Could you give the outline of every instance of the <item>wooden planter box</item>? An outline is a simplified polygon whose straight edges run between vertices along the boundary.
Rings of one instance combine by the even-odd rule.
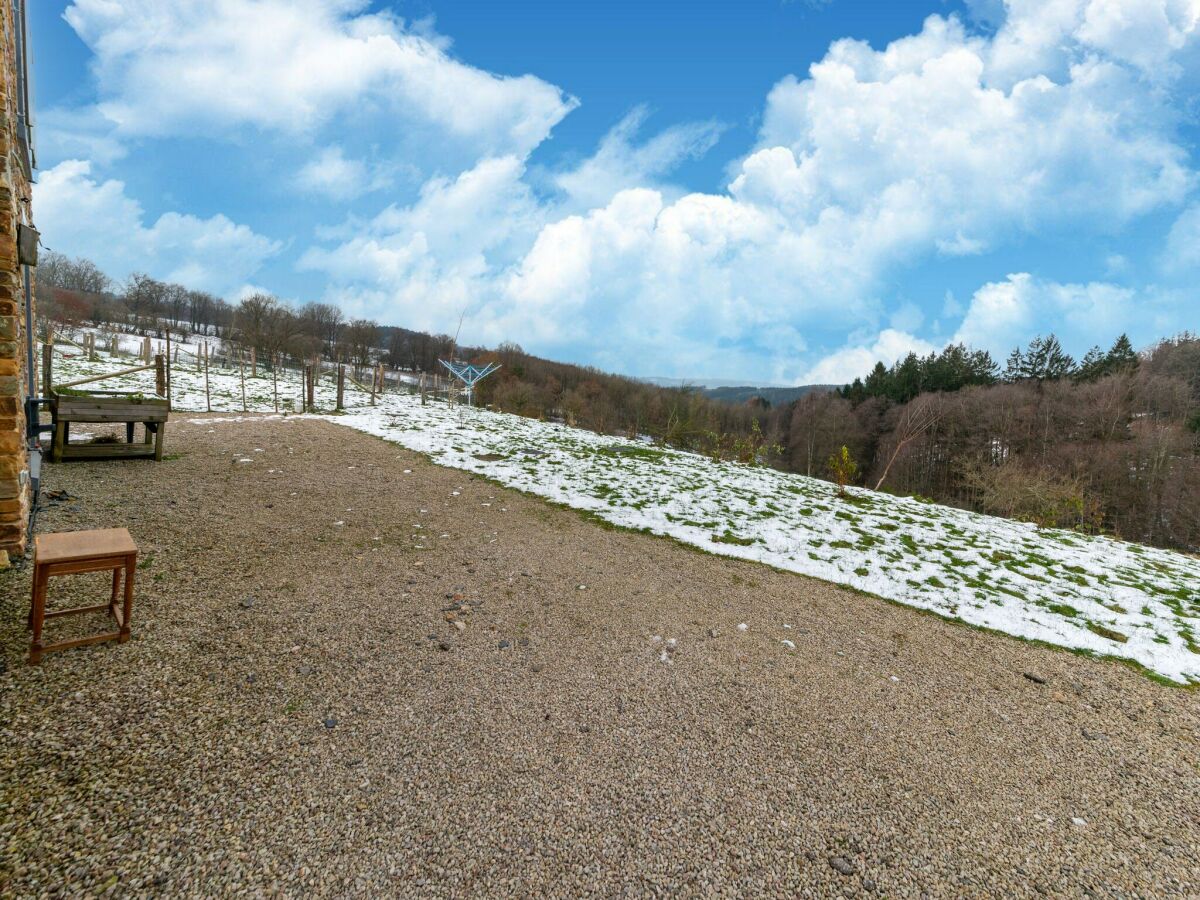
[[[169,402],[165,397],[121,392],[91,391],[86,394],[70,394],[50,393],[50,407],[54,429],[50,461],[128,457],[150,457],[161,461],[165,429],[169,413]],[[69,444],[69,432],[71,423],[126,423],[126,443]],[[142,442],[134,442],[134,426],[142,422],[145,431]]]

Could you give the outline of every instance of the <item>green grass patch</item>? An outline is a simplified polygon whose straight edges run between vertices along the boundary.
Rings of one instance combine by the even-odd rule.
[[[1125,643],[1129,640],[1127,636],[1105,626],[1096,623],[1088,622],[1087,629],[1102,637],[1120,643]]]

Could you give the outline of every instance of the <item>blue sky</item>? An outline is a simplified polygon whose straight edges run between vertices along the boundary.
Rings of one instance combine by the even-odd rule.
[[[874,363],[961,339],[1004,356],[1012,345],[1053,329],[1076,354],[1127,330],[1137,344],[1200,325],[1192,289],[1200,264],[1195,142],[1200,0],[973,0],[969,2],[819,2],[385,3],[342,0],[80,0],[32,5],[40,171],[34,210],[47,247],[93,259],[118,280],[139,270],[233,298],[259,288],[293,301],[324,300],[388,324],[451,332],[465,309],[464,340],[490,344],[512,339],[533,352],[631,374],[785,383],[846,381]]]

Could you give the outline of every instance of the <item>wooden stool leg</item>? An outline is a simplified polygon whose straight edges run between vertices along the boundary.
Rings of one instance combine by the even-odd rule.
[[[114,608],[120,595],[121,577],[123,571],[123,567],[114,567],[112,575],[112,587],[111,592],[110,603]]]
[[[44,566],[35,566],[31,616],[31,623],[33,631],[29,660],[30,664],[40,664],[42,656],[42,634],[44,622],[45,603],[47,590],[48,572]]]
[[[130,634],[130,623],[133,600],[134,574],[136,566],[136,554],[126,557],[123,612],[119,642],[125,642],[129,640]]]

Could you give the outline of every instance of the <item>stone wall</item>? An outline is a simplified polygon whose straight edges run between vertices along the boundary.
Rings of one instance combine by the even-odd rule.
[[[0,551],[16,557],[24,552],[30,499],[23,399],[25,391],[24,283],[17,251],[17,224],[31,224],[30,183],[26,174],[25,149],[20,137],[20,108],[18,66],[20,23],[14,19],[14,3],[0,1],[0,62],[0,163]]]

